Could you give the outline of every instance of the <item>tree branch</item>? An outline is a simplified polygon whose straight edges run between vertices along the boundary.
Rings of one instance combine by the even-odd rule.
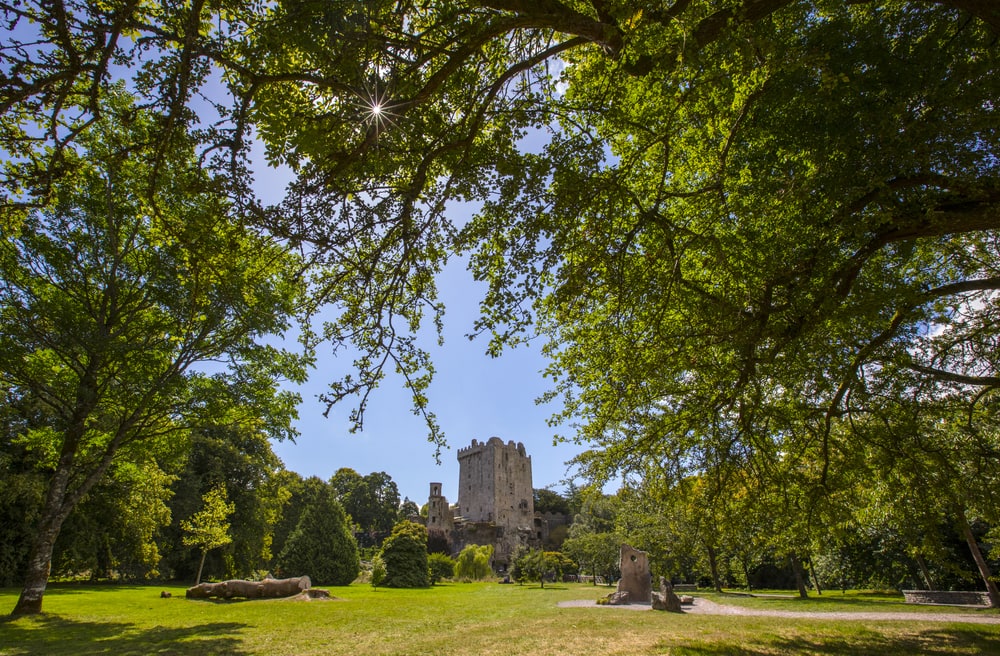
[[[914,364],[909,364],[906,368],[928,375],[937,380],[951,382],[980,387],[1000,387],[1000,377],[992,376],[973,376],[956,373],[936,368],[923,366]]]

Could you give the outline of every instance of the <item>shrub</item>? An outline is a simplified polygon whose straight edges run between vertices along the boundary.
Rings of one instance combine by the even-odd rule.
[[[428,563],[430,579],[432,585],[443,579],[448,579],[454,577],[455,571],[456,561],[445,554],[439,553],[431,553],[428,558]]]
[[[405,588],[428,587],[430,585],[428,568],[427,539],[427,531],[424,526],[405,520],[396,524],[390,536],[385,541],[380,555],[385,564],[387,573],[384,584],[386,587]]]

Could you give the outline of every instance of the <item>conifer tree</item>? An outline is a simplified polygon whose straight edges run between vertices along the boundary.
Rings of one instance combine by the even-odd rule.
[[[344,510],[328,487],[323,489],[314,502],[304,510],[296,528],[289,537],[279,558],[279,567],[286,575],[295,576],[308,575],[313,582],[330,585],[349,585],[361,571],[357,543],[350,529]]]

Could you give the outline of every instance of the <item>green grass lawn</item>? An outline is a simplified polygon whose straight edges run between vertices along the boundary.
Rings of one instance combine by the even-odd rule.
[[[565,583],[548,587],[457,583],[420,590],[374,590],[362,585],[329,589],[340,601],[307,600],[207,601],[185,600],[183,586],[133,587],[66,585],[49,586],[41,617],[0,620],[0,655],[11,656],[34,654],[172,654],[205,656],[210,654],[367,655],[602,655],[855,654],[1000,654],[1000,625],[912,621],[871,621],[740,616],[683,615],[609,607],[558,608],[560,600],[595,599],[609,589]],[[911,611],[954,613],[957,609],[904,606],[898,598],[836,592],[807,600],[703,594],[714,601],[769,609],[821,611]],[[7,615],[16,602],[17,590],[0,590],[0,615]],[[160,599],[160,590],[172,591],[173,598]],[[987,615],[996,611],[965,611]]]

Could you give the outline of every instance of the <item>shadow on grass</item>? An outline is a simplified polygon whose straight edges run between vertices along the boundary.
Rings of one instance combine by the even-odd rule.
[[[709,644],[681,644],[666,642],[656,646],[673,655],[684,656],[770,656],[776,653],[794,653],[823,654],[827,656],[855,656],[875,654],[882,656],[912,656],[916,654],[935,656],[960,654],[991,655],[1000,654],[1000,636],[979,631],[974,628],[960,628],[949,630],[932,630],[920,631],[908,636],[886,636],[875,633],[867,633],[852,641],[839,637],[816,637],[798,636],[786,638],[771,636],[747,643],[745,637],[739,641],[714,641]]]
[[[99,654],[136,655],[167,653],[174,655],[205,656],[211,654],[247,654],[238,633],[247,625],[236,623],[212,623],[183,627],[159,627],[140,629],[128,623],[73,621],[50,615],[19,618],[4,618],[0,623],[0,652],[7,656],[50,655],[66,654],[83,655]]]

